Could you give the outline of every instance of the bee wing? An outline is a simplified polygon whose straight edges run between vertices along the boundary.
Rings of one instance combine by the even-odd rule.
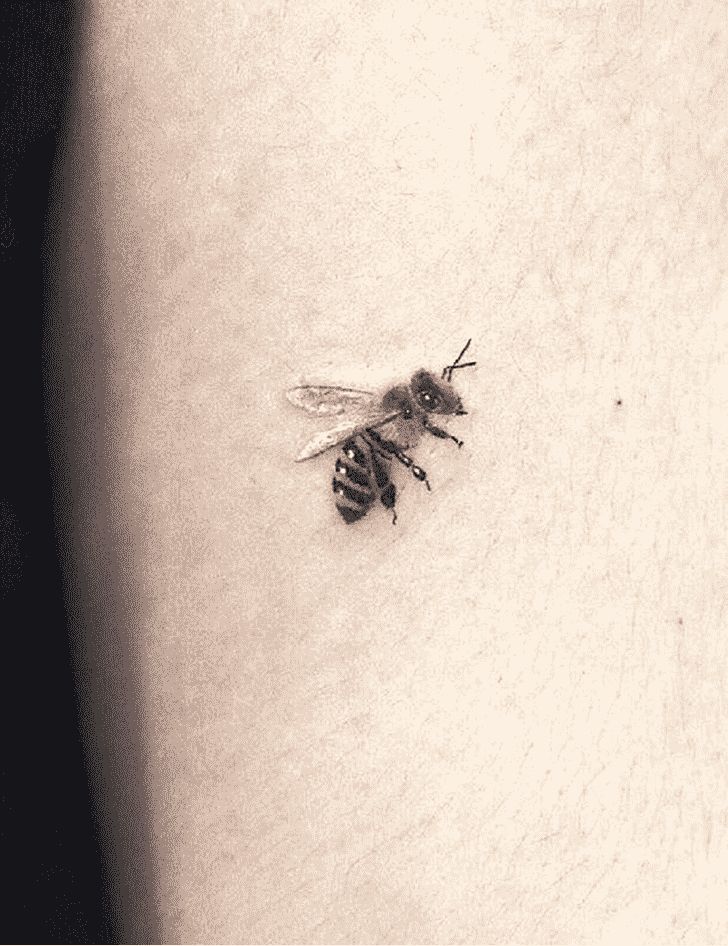
[[[305,385],[292,388],[286,392],[287,399],[295,406],[309,412],[320,416],[357,414],[361,423],[362,416],[371,411],[372,403],[376,397],[375,392],[333,386],[311,385]]]
[[[361,421],[349,420],[330,429],[317,433],[304,447],[296,458],[296,462],[304,461],[316,456],[344,441],[361,427]]]
[[[314,457],[338,445],[358,431],[365,427],[378,427],[399,416],[398,414],[386,414],[382,412],[368,414],[365,418],[349,419],[328,430],[320,432],[311,439],[296,457],[296,462],[304,461]]]

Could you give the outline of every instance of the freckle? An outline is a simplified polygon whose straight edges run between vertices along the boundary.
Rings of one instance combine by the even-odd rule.
[[[678,619],[678,623],[681,627],[683,625],[683,621],[682,617],[679,617]]]

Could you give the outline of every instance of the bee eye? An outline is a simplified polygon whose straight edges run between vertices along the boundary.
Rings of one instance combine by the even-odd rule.
[[[427,409],[435,409],[439,403],[439,396],[435,393],[428,390],[421,390],[419,393],[419,398],[421,405]]]

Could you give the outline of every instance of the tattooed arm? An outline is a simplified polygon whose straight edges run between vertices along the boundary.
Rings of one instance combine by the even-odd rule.
[[[129,936],[205,942],[581,942],[609,938],[725,940],[725,700],[725,287],[725,26],[718,6],[638,16],[637,8],[470,4],[357,5],[92,3],[83,28],[69,145],[60,175],[65,263],[58,323],[68,440],[64,494],[73,564],[68,595],[83,634],[98,785]],[[470,335],[477,339],[478,368],[456,379],[471,414],[462,421],[463,451],[429,436],[417,447],[432,493],[397,469],[399,524],[382,515],[346,527],[331,502],[331,455],[294,465],[304,431],[282,392],[305,379],[377,387],[452,356]]]

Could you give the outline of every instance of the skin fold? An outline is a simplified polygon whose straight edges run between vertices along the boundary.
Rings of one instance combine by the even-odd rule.
[[[101,817],[125,940],[170,942],[451,943],[721,942],[727,940],[726,705],[726,333],[728,38],[723,5],[421,3],[161,3],[88,0],[80,17],[73,107],[58,167],[54,238],[62,249],[48,370],[58,403],[57,494],[66,541],[68,603],[78,627],[77,665]],[[382,513],[346,526],[331,500],[332,453],[296,465],[296,453],[318,427],[286,401],[285,391],[308,382],[386,391],[423,366],[437,375],[470,336],[476,365],[452,378],[469,415],[446,420],[465,446],[426,436],[413,452],[433,491],[396,468],[398,526]]]

